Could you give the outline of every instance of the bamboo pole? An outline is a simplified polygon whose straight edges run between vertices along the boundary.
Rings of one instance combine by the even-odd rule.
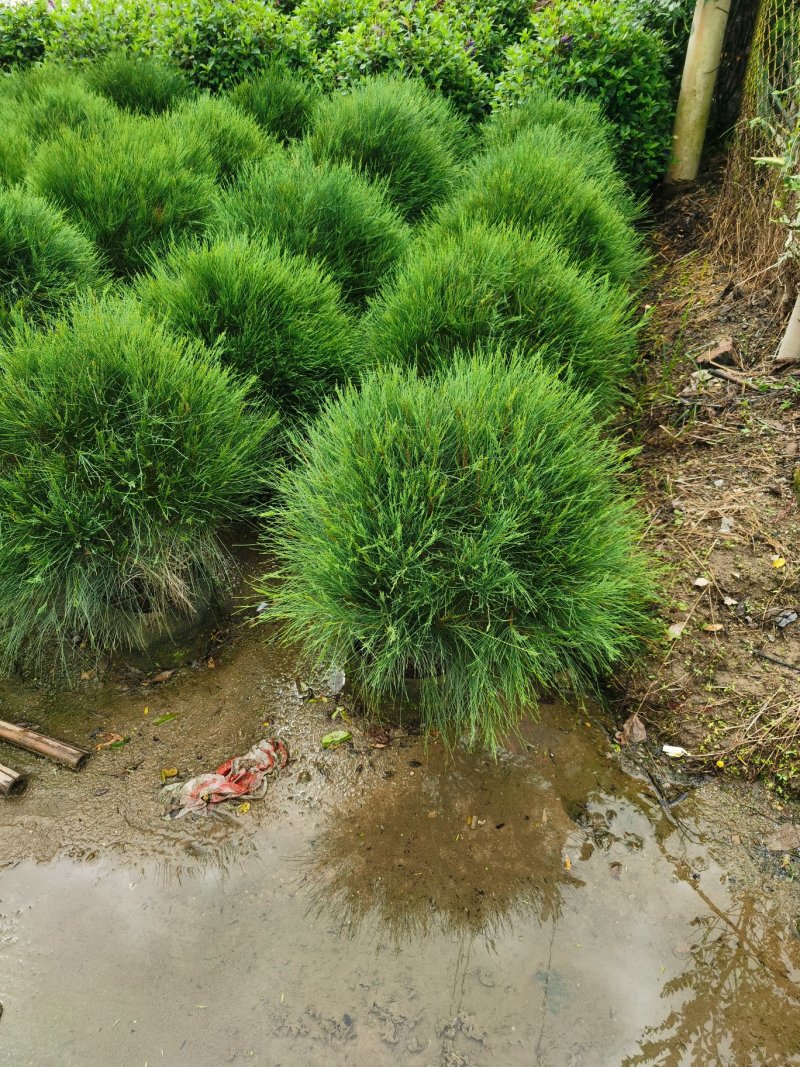
[[[665,177],[665,182],[693,181],[698,174],[729,13],[731,0],[697,0],[684,66],[673,134],[673,158]]]
[[[780,363],[795,363],[800,362],[800,295],[799,293],[775,360]]]
[[[14,725],[0,719],[0,739],[23,749],[45,756],[74,770],[78,770],[85,764],[89,757],[89,753],[84,750],[65,742],[43,735],[32,730]]]
[[[27,779],[22,775],[8,767],[0,764],[0,797],[7,797],[21,794],[27,787]]]

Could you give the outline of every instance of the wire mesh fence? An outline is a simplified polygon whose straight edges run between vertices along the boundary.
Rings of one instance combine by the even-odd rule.
[[[797,257],[786,255],[799,234],[791,222],[797,219],[800,200],[791,190],[791,175],[800,181],[800,3],[796,0],[760,0],[745,77],[739,121],[730,148],[719,202],[712,233],[720,251],[736,266],[740,285],[746,285],[774,268],[780,283],[775,294],[787,301],[794,301],[800,268]],[[758,161],[772,159],[771,165]]]

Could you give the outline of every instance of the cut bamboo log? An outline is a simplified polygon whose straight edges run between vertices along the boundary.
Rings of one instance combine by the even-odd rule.
[[[665,178],[666,183],[692,181],[697,177],[702,153],[730,8],[730,0],[697,0],[686,56],[673,134],[673,158]]]
[[[4,765],[0,764],[0,797],[7,797],[21,794],[27,787],[27,780],[25,776]]]
[[[88,752],[75,746],[41,734],[35,731],[0,720],[0,739],[21,748],[49,758],[74,770],[78,770],[85,764],[89,757]]]

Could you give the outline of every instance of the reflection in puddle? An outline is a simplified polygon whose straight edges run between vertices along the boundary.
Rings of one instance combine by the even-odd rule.
[[[768,889],[737,893],[703,841],[702,796],[687,803],[683,829],[670,825],[645,785],[627,778],[603,752],[598,732],[562,712],[525,731],[515,750],[497,763],[479,757],[410,748],[394,755],[394,775],[347,808],[325,816],[292,809],[276,827],[259,829],[245,851],[239,838],[225,860],[214,826],[180,842],[178,864],[141,860],[24,864],[0,872],[0,1064],[40,1067],[248,1062],[276,1067],[435,1065],[439,1067],[612,1067],[800,1064],[800,943],[791,937]],[[202,834],[208,834],[209,865],[202,854]]]
[[[310,874],[311,894],[321,913],[333,908],[353,935],[367,922],[377,935],[397,945],[429,937],[432,933],[482,935],[491,941],[500,931],[534,920],[540,924],[558,920],[564,887],[583,884],[568,866],[562,847],[572,825],[555,791],[546,780],[530,773],[528,762],[520,757],[496,762],[456,753],[449,759],[439,750],[433,750],[423,771],[408,772],[367,798],[342,820],[332,819],[320,837]]]

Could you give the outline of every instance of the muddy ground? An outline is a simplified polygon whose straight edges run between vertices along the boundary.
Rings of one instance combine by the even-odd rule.
[[[800,673],[796,471],[798,392],[794,371],[771,362],[780,328],[770,292],[754,286],[738,290],[718,261],[695,250],[711,204],[702,186],[664,203],[656,217],[651,311],[642,381],[622,433],[638,453],[634,470],[649,517],[647,542],[664,564],[666,638],[609,690],[606,707],[542,705],[540,723],[526,722],[496,760],[422,741],[410,709],[378,729],[359,718],[347,689],[336,697],[258,617],[252,580],[267,564],[251,552],[240,553],[243,573],[234,615],[144,659],[88,668],[71,691],[0,682],[0,717],[43,729],[92,751],[88,765],[76,774],[0,743],[0,761],[28,775],[28,792],[0,803],[0,1065],[57,1067],[152,1063],[431,1064],[443,1067],[593,1067],[597,1064],[800,1064],[800,811],[793,800],[800,781]],[[225,805],[206,818],[167,819],[163,785],[210,770],[263,737],[281,738],[292,756],[259,802]],[[647,728],[647,740],[626,745],[619,729],[635,712]],[[323,736],[345,726],[353,739],[335,750],[322,747]],[[661,752],[664,741],[687,749],[674,761]]]

